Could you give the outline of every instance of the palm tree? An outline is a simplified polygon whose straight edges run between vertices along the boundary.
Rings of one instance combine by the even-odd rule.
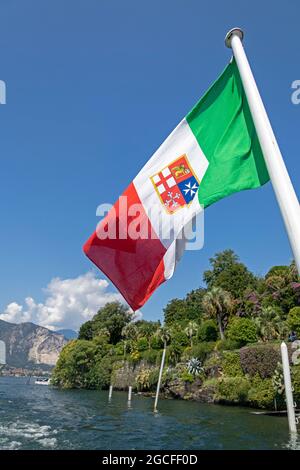
[[[223,323],[226,316],[231,310],[233,306],[233,300],[230,293],[226,291],[219,287],[212,287],[205,295],[203,299],[203,307],[208,316],[217,320],[220,336],[222,340],[225,339]]]
[[[282,320],[279,313],[275,308],[271,306],[266,307],[262,308],[261,312],[254,320],[257,326],[258,332],[263,341],[268,341],[274,339],[282,339],[288,334],[288,329],[286,325]]]
[[[155,334],[157,336],[162,340],[164,344],[164,348],[166,348],[166,345],[170,342],[171,338],[171,332],[169,328],[165,327],[160,327],[162,328],[158,328]]]
[[[127,348],[127,346],[137,340],[138,335],[138,331],[137,326],[133,323],[128,323],[128,324],[124,326],[121,332],[123,339],[123,345],[124,357],[125,359]]]
[[[137,339],[138,335],[138,330],[137,326],[133,323],[129,323],[125,326],[124,326],[121,333],[123,337],[129,340],[135,341]]]
[[[147,341],[149,351],[151,348],[151,340],[156,331],[157,331],[158,325],[154,323],[143,321],[145,322],[140,321],[137,326],[138,326],[139,332],[139,336],[141,337],[145,337]]]
[[[300,280],[300,276],[299,276],[295,261],[296,260],[293,260],[290,265],[289,268],[289,277],[290,281],[295,281],[299,282]]]
[[[192,339],[194,335],[198,332],[198,325],[196,322],[192,321],[190,321],[184,331],[185,333],[188,337],[189,338],[191,347],[192,347]]]

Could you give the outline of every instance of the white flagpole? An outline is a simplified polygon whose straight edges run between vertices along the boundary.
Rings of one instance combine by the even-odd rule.
[[[225,43],[227,47],[232,48],[247,98],[249,106],[266,164],[276,197],[283,219],[297,267],[298,272],[300,275],[300,209],[298,200],[284,162],[264,106],[244,50],[242,43],[243,35],[243,31],[237,27],[228,32],[225,39]]]
[[[295,416],[295,412],[293,396],[290,369],[288,353],[287,347],[285,342],[281,342],[281,352],[283,369],[284,379],[285,390],[287,409],[289,428],[291,432],[296,433],[297,431]]]

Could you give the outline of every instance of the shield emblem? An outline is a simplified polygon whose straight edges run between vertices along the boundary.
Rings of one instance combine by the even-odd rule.
[[[171,214],[175,212],[182,207],[190,205],[197,192],[199,186],[199,182],[190,164],[186,155],[182,155],[150,178],[158,196],[160,201],[164,206],[167,212]]]

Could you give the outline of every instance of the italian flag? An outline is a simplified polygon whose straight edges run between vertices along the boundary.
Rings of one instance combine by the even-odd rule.
[[[182,235],[185,226],[192,221],[199,212],[213,203],[235,192],[259,187],[267,182],[269,178],[236,63],[232,60],[217,80],[189,113],[182,120],[145,165],[102,221],[84,246],[84,252],[90,259],[114,284],[134,311],[142,307],[158,286],[173,275],[176,264],[184,251],[185,239]],[[140,233],[139,237],[130,233],[129,226],[135,226]],[[139,207],[138,217],[132,208]],[[115,229],[109,235],[109,228],[114,225]],[[125,211],[124,201],[128,202]]]

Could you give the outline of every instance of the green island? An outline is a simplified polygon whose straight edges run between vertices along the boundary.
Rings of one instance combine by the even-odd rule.
[[[248,406],[265,409],[285,409],[283,377],[280,355],[280,344],[282,340],[287,341],[292,332],[295,338],[300,338],[300,281],[294,262],[287,266],[273,266],[264,277],[254,275],[232,250],[226,250],[210,258],[210,269],[203,273],[203,286],[188,293],[184,299],[172,299],[164,309],[164,324],[144,320],[132,321],[132,315],[126,306],[118,302],[111,302],[100,308],[93,318],[81,326],[78,339],[70,341],[62,350],[52,376],[53,385],[65,388],[105,389],[111,384],[117,389],[126,390],[130,384],[135,391],[152,395],[157,385],[159,369],[164,343],[167,343],[166,362],[162,379],[161,395],[165,397],[211,403]],[[294,400],[300,404],[300,365],[291,365]],[[289,341],[288,346],[290,358],[293,352]]]

